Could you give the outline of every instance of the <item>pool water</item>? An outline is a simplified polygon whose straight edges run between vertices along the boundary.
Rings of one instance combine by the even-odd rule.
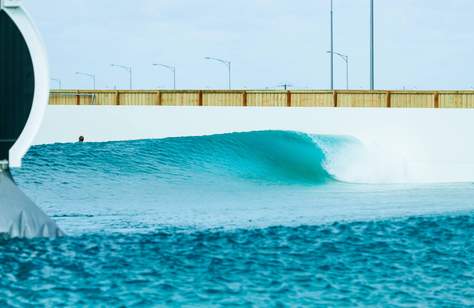
[[[472,183],[390,183],[373,181],[372,173],[356,157],[363,153],[364,144],[349,136],[315,136],[294,132],[266,131],[208,136],[120,142],[46,145],[34,147],[25,158],[23,169],[14,170],[14,178],[22,189],[61,226],[69,236],[52,240],[13,240],[0,243],[0,305],[23,306],[27,305],[106,306],[217,306],[222,305],[255,306],[341,306],[372,305],[411,306],[474,306],[474,187]]]

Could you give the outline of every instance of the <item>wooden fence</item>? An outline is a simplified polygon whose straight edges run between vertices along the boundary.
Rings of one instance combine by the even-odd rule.
[[[242,90],[142,90],[53,90],[50,95],[50,105],[101,105],[108,106],[112,105],[121,106],[219,106],[228,107],[237,106],[244,107],[248,106],[275,107],[362,107],[385,108],[474,108],[474,91],[356,91],[347,90],[329,91],[274,91]]]

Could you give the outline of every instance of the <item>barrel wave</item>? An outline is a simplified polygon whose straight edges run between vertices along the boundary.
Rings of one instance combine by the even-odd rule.
[[[51,145],[39,146],[32,150],[25,164],[43,165],[37,160],[47,158],[39,153],[48,152],[48,161],[62,161],[72,169],[80,168],[95,172],[106,169],[108,171],[99,176],[116,176],[122,174],[155,175],[164,181],[168,180],[172,183],[185,182],[219,182],[224,179],[228,181],[244,181],[273,184],[323,184],[335,180],[337,175],[331,174],[329,165],[336,154],[349,147],[361,146],[355,138],[340,136],[312,136],[304,133],[281,131],[261,131],[194,137],[172,138],[165,139],[102,143]],[[68,172],[72,170],[57,170],[61,172]],[[52,162],[42,162],[50,166]],[[37,170],[42,173],[47,170]]]
[[[313,137],[303,133],[279,131],[264,131],[262,132],[236,133],[196,137],[174,138],[159,140],[150,140],[131,142],[126,145],[133,144],[137,153],[131,153],[128,157],[130,163],[141,165],[142,171],[154,170],[168,176],[186,178],[191,175],[196,180],[208,180],[225,177],[229,180],[240,180],[265,183],[295,184],[299,183],[314,184],[321,184],[335,179],[329,172],[325,165],[327,161],[328,150],[337,149],[346,143],[357,141],[347,137]],[[110,147],[116,147],[118,151],[124,144],[119,142],[109,144]]]

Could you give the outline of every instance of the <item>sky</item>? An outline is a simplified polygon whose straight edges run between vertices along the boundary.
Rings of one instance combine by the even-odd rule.
[[[232,61],[233,88],[261,89],[274,88],[285,83],[300,89],[327,89],[330,85],[330,63],[327,51],[330,47],[330,0],[146,0],[22,0],[41,30],[48,52],[52,78],[61,79],[63,88],[92,88],[90,78],[74,74],[78,71],[96,74],[98,89],[128,88],[128,72],[111,66],[112,62],[133,67],[134,89],[172,88],[172,74],[165,69],[152,66],[153,62],[177,66],[177,88],[190,89],[218,89],[227,87],[227,69],[224,65],[203,59],[208,56],[221,58]],[[474,66],[474,0],[375,0],[376,46],[375,83],[376,89],[472,89],[474,85],[472,70]],[[335,32],[335,51],[349,55],[350,89],[367,89],[369,85],[369,0],[334,0]],[[345,89],[345,62],[335,57],[335,88]],[[57,83],[52,82],[52,87],[57,87]]]

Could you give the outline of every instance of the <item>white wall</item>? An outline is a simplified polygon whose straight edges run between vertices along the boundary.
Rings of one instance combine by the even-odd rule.
[[[20,167],[22,158],[28,150],[41,124],[41,121],[49,100],[49,66],[47,61],[45,48],[40,35],[36,27],[26,11],[17,3],[12,2],[13,7],[9,8],[5,8],[5,12],[9,15],[21,32],[29,49],[34,70],[35,87],[33,100],[29,117],[27,122],[21,134],[11,149],[9,155],[9,163],[11,167]]]

